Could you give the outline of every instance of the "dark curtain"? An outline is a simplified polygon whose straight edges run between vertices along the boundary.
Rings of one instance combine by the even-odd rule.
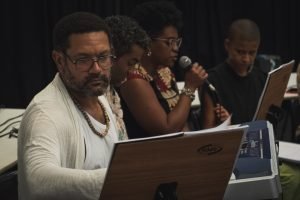
[[[95,13],[102,17],[117,14],[130,15],[135,5],[145,1],[137,0],[30,0],[25,1],[19,0],[5,0],[0,3],[1,18],[2,22],[1,33],[2,44],[0,80],[0,105],[13,108],[25,108],[36,93],[46,86],[53,78],[56,72],[56,68],[51,58],[52,43],[51,42],[53,25],[64,15],[77,11],[87,11]],[[172,0],[182,12],[184,17],[183,44],[180,51],[180,55],[187,55],[194,61],[198,61],[207,69],[223,61],[226,55],[223,46],[223,42],[228,25],[236,18],[250,18],[258,24],[261,30],[262,39],[259,53],[280,55],[283,62],[293,59],[298,61],[300,54],[297,48],[300,44],[298,37],[300,33],[300,19],[297,12],[300,8],[300,2],[296,0],[254,0],[250,1],[232,0]],[[174,71],[178,79],[182,79],[182,72],[175,66]]]

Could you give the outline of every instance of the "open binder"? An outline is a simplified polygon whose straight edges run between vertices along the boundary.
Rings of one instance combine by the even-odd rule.
[[[268,75],[264,88],[258,103],[257,109],[254,116],[253,121],[258,120],[266,120],[268,114],[272,114],[276,114],[276,109],[280,107],[282,103],[283,99],[291,73],[293,69],[293,66],[295,62],[294,60],[293,60],[288,63],[284,64],[283,64],[279,67],[269,72]],[[272,109],[275,109],[274,113],[272,113]]]
[[[147,138],[130,140],[122,142],[116,143],[107,172],[103,188],[100,197],[101,200],[112,200],[116,199],[129,200],[158,200],[167,199],[171,200],[180,199],[222,199],[231,176],[235,161],[238,156],[241,145],[241,141],[246,131],[247,126],[218,130],[214,129],[185,133],[179,133]]]

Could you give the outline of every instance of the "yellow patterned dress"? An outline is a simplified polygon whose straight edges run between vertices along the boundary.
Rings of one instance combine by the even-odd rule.
[[[175,107],[178,102],[179,98],[179,90],[178,90],[174,74],[171,71],[169,67],[163,67],[159,68],[156,72],[157,72],[155,76],[151,76],[142,66],[136,64],[135,68],[131,69],[128,74],[127,80],[138,79],[142,79],[146,81],[150,84],[154,91],[158,100],[167,114]],[[147,131],[140,127],[128,108],[125,102],[121,99],[121,103],[124,114],[124,119],[129,139],[130,138],[135,138],[148,137],[151,135]]]

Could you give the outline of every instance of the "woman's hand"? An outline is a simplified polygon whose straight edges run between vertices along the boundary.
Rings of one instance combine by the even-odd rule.
[[[215,111],[216,115],[219,120],[220,121],[222,122],[226,120],[230,116],[229,112],[222,106],[223,105],[217,104],[215,108]]]

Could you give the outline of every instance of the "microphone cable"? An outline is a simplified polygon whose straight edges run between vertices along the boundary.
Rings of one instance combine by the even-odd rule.
[[[15,119],[19,118],[23,116],[23,112],[22,114],[16,116],[8,119],[2,123],[0,125],[1,128],[2,126],[6,125],[1,131],[0,129],[0,133],[2,133],[6,130],[13,125],[21,122],[21,120],[16,120],[18,121],[9,122]],[[0,138],[13,133],[17,133],[18,129],[17,129],[14,127],[12,127],[12,130],[7,133],[0,135]],[[8,124],[6,123],[11,122]]]

